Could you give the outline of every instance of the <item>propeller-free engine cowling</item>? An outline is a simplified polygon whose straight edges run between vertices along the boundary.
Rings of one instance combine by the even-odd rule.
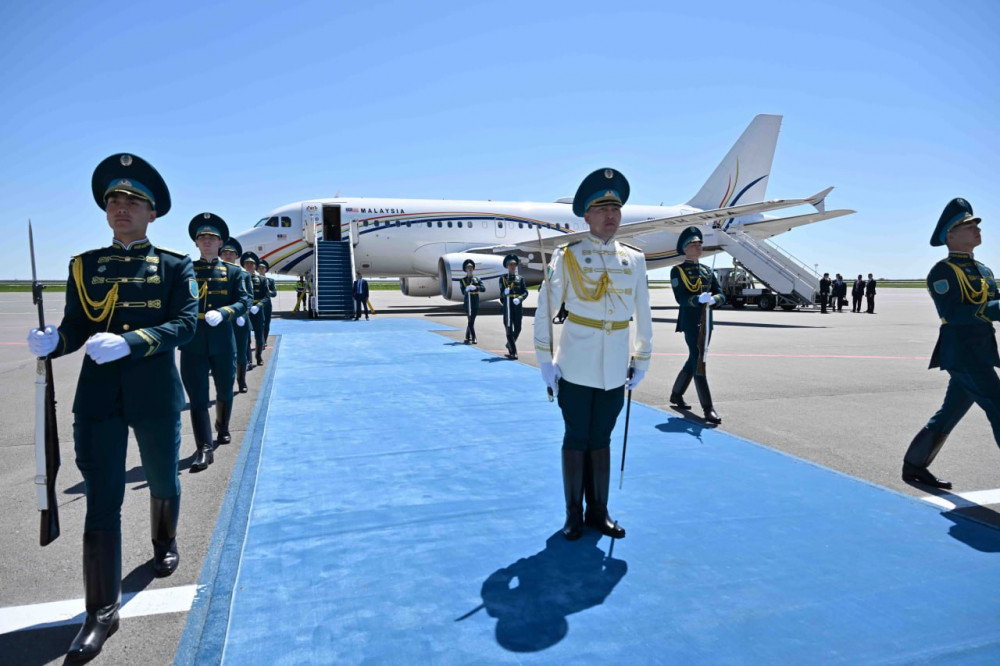
[[[450,253],[440,256],[438,273],[440,280],[441,295],[448,300],[462,302],[464,298],[459,282],[466,274],[461,265],[468,259],[474,260],[476,266],[474,275],[483,281],[485,290],[479,297],[484,300],[497,299],[500,295],[499,278],[508,271],[502,266],[503,256],[468,253]]]

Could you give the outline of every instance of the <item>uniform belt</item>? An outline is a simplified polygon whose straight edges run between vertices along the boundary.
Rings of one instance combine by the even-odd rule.
[[[198,313],[197,318],[200,320],[204,320],[205,318],[205,313]]]
[[[257,300],[253,301],[254,306],[255,305],[258,305],[260,303],[262,299],[261,300]]]
[[[598,320],[588,318],[577,315],[573,313],[568,313],[568,320],[579,325],[607,331],[620,330],[627,329],[629,325],[629,320],[620,321]]]

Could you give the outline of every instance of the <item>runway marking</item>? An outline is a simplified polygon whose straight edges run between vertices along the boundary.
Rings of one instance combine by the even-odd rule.
[[[82,623],[85,615],[85,602],[83,598],[4,608],[0,608],[0,634],[30,629]],[[189,611],[198,589],[198,585],[193,584],[171,588],[142,591],[123,595],[123,604],[120,611],[120,617],[124,618]]]
[[[0,342],[0,345],[23,346],[27,346],[27,342]]]
[[[822,354],[745,354],[712,352],[708,355],[712,357],[751,358],[800,358],[823,359],[858,359],[881,360],[918,360],[925,361],[929,360],[930,356],[892,356],[870,355],[844,355]],[[651,356],[688,357],[688,352],[653,352]],[[518,354],[534,354],[534,350],[526,350]],[[486,350],[492,353],[501,353],[507,350]]]
[[[1000,504],[1000,488],[986,490],[974,491],[962,493],[952,493],[944,492],[940,495],[932,495],[921,497],[922,500],[948,510],[959,508],[969,508],[994,504]]]

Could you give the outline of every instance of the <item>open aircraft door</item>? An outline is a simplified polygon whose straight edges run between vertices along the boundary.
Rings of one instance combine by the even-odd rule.
[[[306,202],[302,204],[302,220],[303,224],[302,231],[302,236],[305,241],[311,245],[315,244],[316,228],[322,221],[322,204],[315,202]]]

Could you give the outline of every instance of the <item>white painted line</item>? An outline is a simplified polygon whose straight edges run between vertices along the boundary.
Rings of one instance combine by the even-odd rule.
[[[991,489],[954,494],[945,492],[940,495],[932,495],[921,497],[922,500],[948,510],[959,508],[968,508],[996,504],[1000,504],[1000,489]]]
[[[85,613],[85,603],[83,598],[30,605],[0,608],[0,634],[14,632],[28,629],[82,623]],[[197,585],[192,584],[173,588],[143,591],[123,595],[123,603],[120,613],[120,618],[189,611],[198,589]]]

